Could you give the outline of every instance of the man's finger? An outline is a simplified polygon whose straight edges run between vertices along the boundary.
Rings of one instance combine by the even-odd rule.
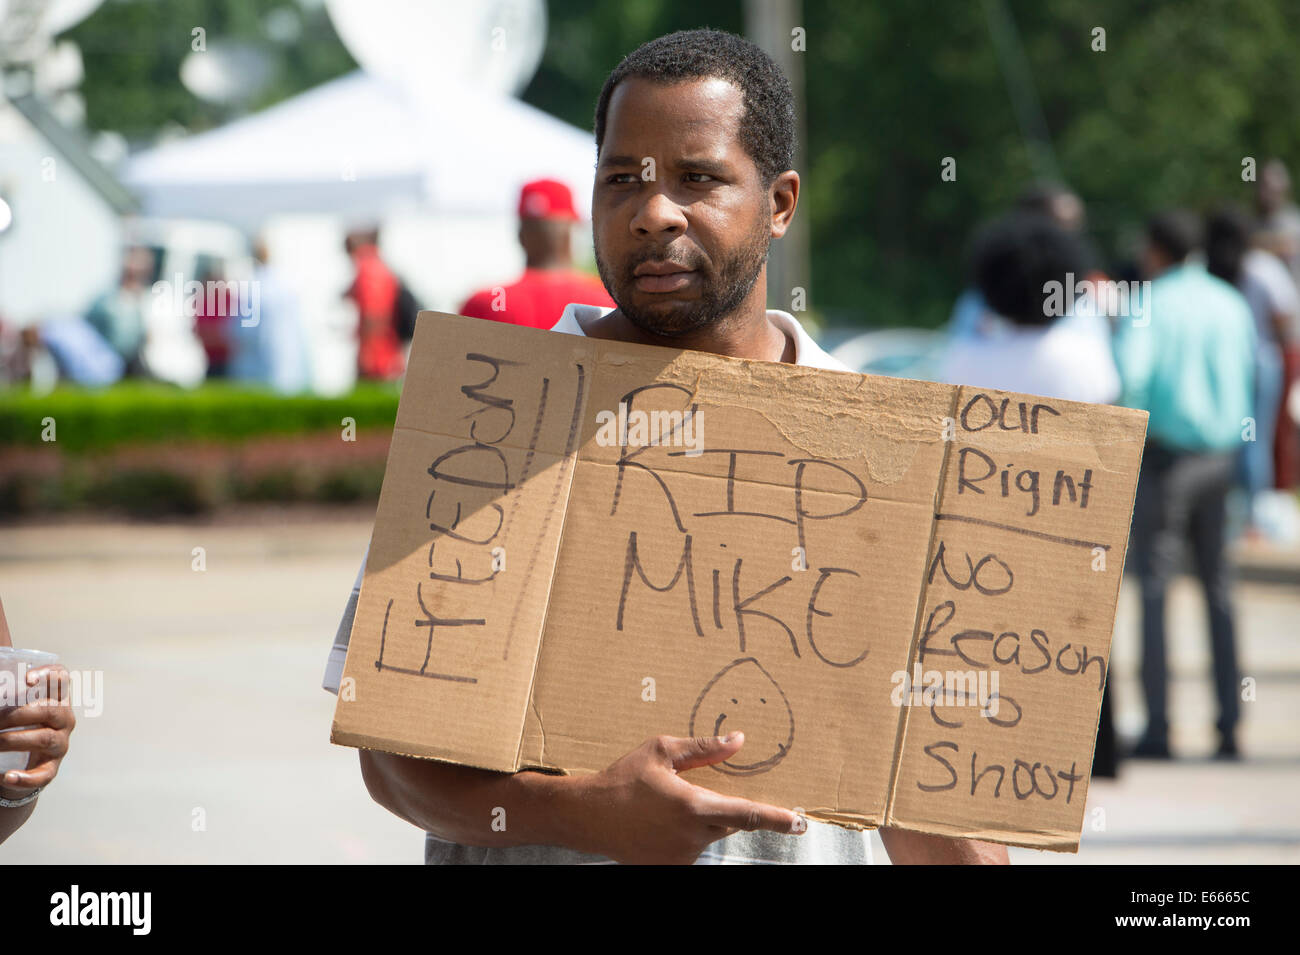
[[[704,737],[686,738],[670,737],[663,740],[664,751],[674,770],[680,772],[722,762],[739,750],[744,741],[743,733],[734,732],[725,737]]]
[[[18,790],[32,789],[47,785],[56,777],[59,764],[59,759],[48,759],[32,765],[25,770],[14,770],[6,771],[0,778],[0,784],[9,789]]]
[[[0,730],[6,730],[14,727],[45,726],[62,729],[70,725],[70,711],[66,705],[47,700],[43,700],[10,708],[0,709]]]
[[[70,685],[70,674],[62,664],[54,663],[31,668],[27,672],[27,679],[29,686],[41,687],[41,691],[53,700],[64,700],[68,698],[68,692]]]
[[[47,727],[39,727],[26,730],[14,730],[0,733],[0,751],[17,751],[38,752],[61,757],[67,750],[67,734]]]
[[[712,825],[726,827],[748,831],[763,830],[786,834],[800,834],[807,829],[801,817],[793,811],[737,797],[728,797],[697,786],[701,790],[699,815]]]

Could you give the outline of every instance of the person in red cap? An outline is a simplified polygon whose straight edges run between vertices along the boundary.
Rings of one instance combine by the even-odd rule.
[[[558,321],[567,304],[576,303],[613,307],[614,303],[600,281],[572,268],[571,227],[578,219],[570,189],[560,181],[543,179],[528,183],[521,190],[518,212],[520,220],[518,237],[526,258],[525,274],[515,283],[475,292],[461,307],[459,314],[549,330]]]

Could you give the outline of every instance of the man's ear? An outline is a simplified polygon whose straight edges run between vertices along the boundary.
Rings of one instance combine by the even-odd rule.
[[[800,181],[798,173],[793,170],[787,170],[776,177],[769,189],[769,197],[771,213],[771,238],[781,238],[789,228],[794,215],[798,200]]]

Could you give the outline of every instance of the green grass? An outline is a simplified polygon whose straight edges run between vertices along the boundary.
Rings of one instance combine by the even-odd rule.
[[[348,395],[336,397],[284,397],[263,390],[214,381],[190,392],[157,383],[129,382],[98,391],[63,386],[42,397],[23,390],[0,390],[0,446],[42,446],[48,418],[53,419],[56,447],[70,452],[107,450],[121,445],[166,443],[170,441],[211,440],[236,442],[255,437],[276,434],[300,434],[342,429],[342,418],[353,417],[357,431],[373,428],[392,428],[400,393],[396,384],[362,383]]]

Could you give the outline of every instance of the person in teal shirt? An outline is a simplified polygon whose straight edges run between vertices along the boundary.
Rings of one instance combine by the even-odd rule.
[[[1255,326],[1246,300],[1229,284],[1213,276],[1192,258],[1200,246],[1200,222],[1186,213],[1172,212],[1156,216],[1148,225],[1142,268],[1152,283],[1128,314],[1119,317],[1113,347],[1121,381],[1120,404],[1149,411],[1148,433],[1136,495],[1128,567],[1140,578],[1143,646],[1141,674],[1149,724],[1133,755],[1150,758],[1170,757],[1165,640],[1165,598],[1171,579],[1178,572],[1183,541],[1192,543],[1195,569],[1206,596],[1217,699],[1220,759],[1237,757],[1236,726],[1239,716],[1235,639],[1230,580],[1224,552],[1227,496],[1233,485],[1244,441],[1255,440],[1252,406],[1255,344]]]
[[[103,338],[121,358],[126,365],[126,375],[137,375],[144,372],[141,355],[146,339],[146,311],[150,306],[149,296],[155,260],[151,249],[135,247],[126,251],[118,285],[97,297],[88,310],[86,320]]]
[[[1170,259],[1153,240],[1145,256],[1147,273],[1158,276],[1151,282],[1149,294],[1129,316],[1120,317],[1116,330],[1115,355],[1122,382],[1120,404],[1149,411],[1148,436],[1174,448],[1186,450],[1241,450],[1246,421],[1253,413],[1253,374],[1256,331],[1247,302],[1233,286],[1209,274],[1201,263]]]

